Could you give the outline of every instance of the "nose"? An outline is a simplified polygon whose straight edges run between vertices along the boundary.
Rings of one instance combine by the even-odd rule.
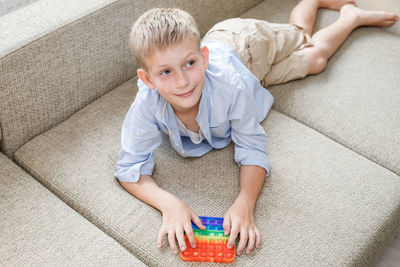
[[[183,71],[177,71],[176,74],[175,81],[175,85],[177,89],[182,89],[186,88],[189,84],[189,78],[187,74]]]

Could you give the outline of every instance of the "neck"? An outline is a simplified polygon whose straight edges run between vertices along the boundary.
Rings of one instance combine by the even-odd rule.
[[[179,111],[174,109],[175,114],[179,119],[185,126],[188,129],[195,132],[199,132],[199,126],[196,120],[196,117],[198,113],[198,109],[199,105],[196,106],[189,110]]]
[[[179,118],[184,117],[196,117],[198,113],[199,107],[199,103],[197,103],[197,105],[191,108],[187,109],[175,109],[177,108],[173,107],[174,112]]]

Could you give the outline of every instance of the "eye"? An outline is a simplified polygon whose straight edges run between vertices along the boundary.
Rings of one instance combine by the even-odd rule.
[[[191,61],[187,62],[186,67],[192,67],[195,63],[195,61],[193,60],[189,60]]]
[[[160,74],[161,76],[165,76],[169,74],[170,72],[171,74],[171,71],[167,69],[168,70],[163,70]]]

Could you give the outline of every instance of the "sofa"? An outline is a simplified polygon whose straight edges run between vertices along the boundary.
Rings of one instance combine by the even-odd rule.
[[[208,263],[185,262],[171,253],[166,240],[161,250],[156,247],[157,235],[162,223],[162,214],[125,191],[113,175],[120,146],[120,133],[123,120],[137,92],[136,62],[130,54],[127,44],[131,25],[140,14],[153,7],[179,7],[190,12],[197,20],[202,36],[215,22],[232,17],[247,17],[285,23],[297,0],[205,0],[201,1],[123,0],[42,0],[0,18],[0,241],[0,266],[208,266]],[[255,221],[262,235],[262,245],[248,256],[237,256],[232,266],[373,266],[400,230],[400,36],[377,28],[362,27],[356,30],[330,60],[327,67],[321,74],[267,88],[276,99],[271,111],[262,123],[268,137],[268,150],[272,166],[270,176],[266,179],[255,208]],[[154,179],[163,188],[175,194],[188,204],[200,216],[223,217],[239,192],[239,170],[234,160],[234,148],[232,144],[223,149],[214,150],[199,158],[184,158],[175,153],[166,137],[155,153]],[[331,23],[339,16],[337,11],[319,10],[316,30]]]

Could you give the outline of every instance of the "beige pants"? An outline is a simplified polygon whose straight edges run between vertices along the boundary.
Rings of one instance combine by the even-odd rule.
[[[203,38],[203,41],[210,40],[218,40],[226,43],[234,48],[246,66],[261,82],[263,86],[277,84],[300,78],[304,78],[308,73],[309,69],[309,60],[305,53],[302,52],[303,47],[312,46],[311,37],[306,33],[304,29],[296,25],[288,24],[273,24],[262,20],[234,18],[220,22],[212,27]]]

